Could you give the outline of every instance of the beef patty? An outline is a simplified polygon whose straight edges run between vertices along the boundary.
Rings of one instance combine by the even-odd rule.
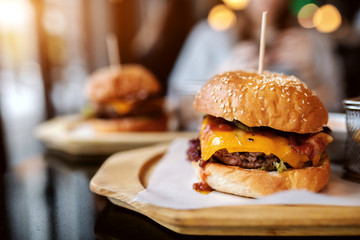
[[[227,165],[238,166],[242,168],[253,169],[262,168],[262,167],[266,168],[274,162],[278,162],[279,160],[274,154],[267,155],[261,152],[238,152],[230,153],[225,149],[221,149],[214,153],[212,157],[207,161],[214,162],[220,162]],[[195,161],[202,161],[201,156],[200,143],[199,139],[194,139],[189,141],[189,148],[187,152],[188,160]]]
[[[279,161],[278,157],[272,154],[268,155],[264,153],[260,152],[238,152],[230,153],[225,149],[221,149],[214,153],[212,157],[217,159],[227,165],[236,166],[238,166],[242,168],[253,169],[262,168],[262,167],[266,168],[273,163]]]

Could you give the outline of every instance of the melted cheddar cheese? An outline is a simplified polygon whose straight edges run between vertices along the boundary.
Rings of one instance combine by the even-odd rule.
[[[123,115],[127,114],[128,113],[133,109],[134,103],[134,102],[123,101],[119,100],[112,100],[112,101],[108,103],[118,114]]]
[[[299,154],[289,145],[289,138],[277,135],[269,131],[265,131],[247,132],[233,126],[224,120],[207,115],[202,124],[200,134],[201,156],[204,161],[208,160],[215,152],[221,149],[227,149],[228,153],[239,152],[262,152],[268,155],[273,154],[277,156],[281,160],[287,163],[294,168],[299,168],[303,167],[305,162],[309,161],[309,157],[307,155]]]

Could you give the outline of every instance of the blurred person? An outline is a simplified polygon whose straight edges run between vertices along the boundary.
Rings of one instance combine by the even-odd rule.
[[[237,15],[237,22],[230,28],[224,31],[217,31],[212,29],[205,20],[198,23],[191,32],[178,58],[169,80],[169,95],[174,95],[179,88],[188,88],[190,82],[201,82],[200,86],[214,75],[223,71],[257,69],[261,26],[262,11],[268,11],[266,34],[266,46],[264,64],[264,69],[270,71],[281,72],[288,75],[295,75],[304,81],[310,88],[314,90],[330,111],[340,111],[342,107],[342,100],[344,96],[344,88],[341,82],[341,69],[339,61],[334,52],[331,40],[325,35],[313,30],[303,28],[298,25],[296,19],[289,13],[289,0],[251,0],[246,8]]]
[[[355,16],[354,25],[354,29],[358,36],[360,36],[360,10],[358,10]]]

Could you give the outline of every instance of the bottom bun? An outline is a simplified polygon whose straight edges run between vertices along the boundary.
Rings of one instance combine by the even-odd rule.
[[[115,119],[91,119],[90,122],[95,130],[99,132],[132,132],[167,131],[167,116],[161,116],[159,117],[127,117]]]
[[[201,176],[206,176],[206,183],[215,190],[222,192],[243,196],[256,198],[267,195],[286,190],[305,189],[313,192],[317,192],[324,188],[330,176],[330,165],[328,156],[326,155],[320,166],[314,167],[309,167],[301,169],[292,169],[282,172],[270,172],[254,169],[245,169],[235,166],[231,166],[214,163],[207,163],[203,169],[199,165],[197,162],[192,162],[193,166],[195,169],[199,180],[201,180]]]

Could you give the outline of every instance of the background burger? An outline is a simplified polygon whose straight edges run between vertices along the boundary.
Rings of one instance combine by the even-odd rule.
[[[205,114],[201,127],[199,139],[190,141],[190,147],[187,152],[201,182],[193,185],[196,190],[213,190],[249,197],[258,197],[289,189],[305,189],[316,192],[321,190],[326,184],[330,175],[329,158],[324,152],[326,146],[332,141],[332,137],[323,131],[323,126],[328,122],[328,114],[326,108],[316,95],[303,83],[295,77],[271,72],[260,74],[240,71],[224,73],[216,76],[203,86],[195,97],[194,106],[195,110]]]
[[[124,131],[163,131],[167,129],[167,118],[163,108],[163,99],[159,95],[161,88],[157,78],[148,70],[140,65],[130,64],[124,64],[120,66],[100,69],[91,75],[87,82],[86,89],[86,93],[92,105],[87,110],[87,115],[91,115],[91,122],[95,130],[103,132]]]

